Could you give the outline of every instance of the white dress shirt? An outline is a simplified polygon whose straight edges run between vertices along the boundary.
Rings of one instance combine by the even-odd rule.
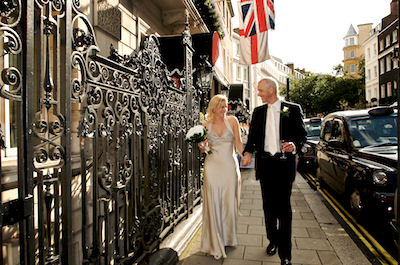
[[[275,141],[277,148],[278,148],[277,152],[280,152],[281,147],[280,140],[280,122],[281,100],[277,100],[274,104],[269,104],[267,113],[267,117],[269,112],[272,110],[272,112],[274,116],[274,120],[275,124],[273,126],[272,124],[275,134],[275,139],[270,139],[271,135],[269,135],[268,131],[268,126],[271,126],[268,124],[268,116],[267,118],[266,123],[264,151],[269,152],[273,155],[276,153],[270,151],[269,141]]]

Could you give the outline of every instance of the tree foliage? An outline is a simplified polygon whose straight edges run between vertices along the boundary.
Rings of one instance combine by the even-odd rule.
[[[339,65],[334,68],[336,75],[307,73],[303,79],[298,79],[290,78],[290,84],[289,93],[290,101],[300,104],[306,117],[311,117],[320,114],[325,115],[331,112],[339,110],[354,109],[365,108],[364,89],[364,79],[362,78],[357,79],[353,78],[345,78],[342,73],[343,68]],[[281,95],[286,94],[286,88],[281,88]]]

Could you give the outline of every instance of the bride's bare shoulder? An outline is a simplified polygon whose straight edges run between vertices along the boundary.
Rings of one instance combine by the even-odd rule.
[[[238,121],[236,117],[237,116],[226,116],[226,118],[229,122],[234,123],[236,123]]]

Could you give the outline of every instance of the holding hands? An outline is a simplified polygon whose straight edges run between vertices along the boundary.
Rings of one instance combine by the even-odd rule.
[[[244,167],[245,167],[251,164],[252,160],[251,155],[252,154],[247,152],[244,156],[242,156],[241,162]]]

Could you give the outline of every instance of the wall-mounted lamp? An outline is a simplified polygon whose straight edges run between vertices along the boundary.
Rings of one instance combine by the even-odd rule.
[[[197,73],[196,78],[196,83],[199,88],[204,92],[211,89],[212,82],[213,78],[213,68],[211,64],[209,63],[208,59],[208,55],[200,55],[200,64],[199,62],[200,68],[195,72]]]

